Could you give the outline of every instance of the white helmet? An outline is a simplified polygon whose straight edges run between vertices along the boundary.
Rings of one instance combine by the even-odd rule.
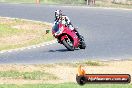
[[[62,15],[62,11],[60,10],[56,10],[55,13],[55,17],[56,19],[61,17]]]

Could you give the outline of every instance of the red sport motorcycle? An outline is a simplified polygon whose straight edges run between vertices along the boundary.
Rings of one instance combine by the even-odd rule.
[[[63,24],[60,22],[56,22],[53,27],[52,29],[52,33],[55,38],[57,38],[58,42],[58,43],[62,44],[70,51],[74,51],[76,47],[77,48],[84,49],[86,48],[86,44],[85,44],[83,36],[80,35],[80,38],[77,36],[76,31],[69,29],[69,27],[68,27],[64,24]]]

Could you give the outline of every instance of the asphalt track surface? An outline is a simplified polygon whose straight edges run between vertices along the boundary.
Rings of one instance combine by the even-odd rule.
[[[50,45],[34,49],[29,49],[22,51],[1,53],[0,56],[0,64],[19,63],[31,64],[38,63],[46,63],[63,62],[67,62],[84,60],[89,59],[87,60],[102,59],[106,60],[117,59],[130,59],[132,56],[132,10],[109,9],[94,8],[80,7],[75,6],[75,7],[69,6],[71,7],[64,6],[44,5],[37,5],[17,4],[2,4],[1,2],[0,7],[0,16],[11,17],[22,18],[26,19],[42,21],[51,22],[53,23],[54,19],[54,11],[57,9],[61,9],[65,14],[69,16],[71,20],[74,25],[79,27],[79,31],[85,38],[86,43],[88,47],[84,50],[67,51],[67,50],[64,46],[57,43]]]

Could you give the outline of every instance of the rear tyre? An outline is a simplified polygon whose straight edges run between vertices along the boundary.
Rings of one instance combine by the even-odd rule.
[[[75,47],[73,46],[73,42],[69,39],[64,39],[62,42],[63,45],[70,51],[74,51]]]

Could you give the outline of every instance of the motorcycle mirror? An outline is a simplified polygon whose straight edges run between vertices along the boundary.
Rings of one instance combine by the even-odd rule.
[[[75,27],[75,29],[78,29],[78,27]]]

